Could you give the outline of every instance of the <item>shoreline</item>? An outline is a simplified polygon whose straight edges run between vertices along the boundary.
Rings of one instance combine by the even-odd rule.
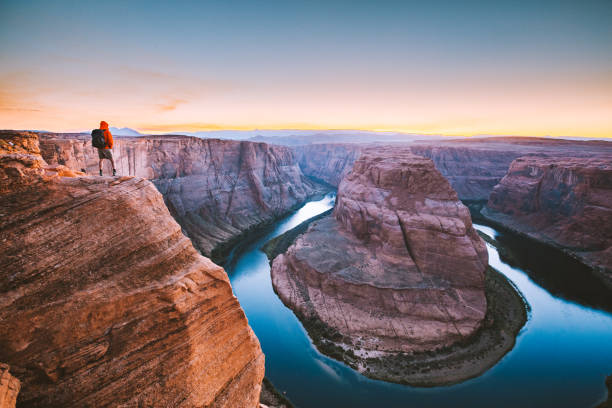
[[[579,262],[590,270],[590,274],[601,282],[608,290],[612,292],[612,272],[602,265],[597,264],[590,261],[569,248],[561,245],[552,240],[545,237],[541,237],[535,236],[517,227],[512,226],[493,216],[501,213],[492,213],[492,210],[483,207],[478,222],[482,222],[490,225],[504,232],[510,233],[535,243],[557,251]]]
[[[226,241],[221,242],[213,248],[209,257],[215,264],[222,266],[231,261],[233,253],[238,252],[243,248],[262,236],[273,228],[277,222],[288,216],[304,205],[305,203],[323,198],[333,190],[328,191],[319,191],[301,201],[290,208],[276,215],[265,221],[256,224],[242,231],[237,235]]]
[[[456,384],[478,376],[493,366],[514,347],[516,337],[528,319],[529,306],[520,292],[503,274],[488,266],[486,271],[485,282],[488,307],[483,324],[475,334],[451,346],[423,352],[405,353],[385,353],[359,349],[353,340],[341,334],[317,318],[307,318],[287,305],[301,322],[316,349],[323,354],[343,363],[367,377],[388,382],[423,387],[431,387]],[[267,242],[262,248],[271,263],[278,254],[284,253],[297,237],[306,231],[310,223],[328,214],[332,210],[305,221],[291,230]]]

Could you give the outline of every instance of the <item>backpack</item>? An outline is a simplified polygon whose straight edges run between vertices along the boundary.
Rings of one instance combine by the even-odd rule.
[[[91,133],[92,141],[92,145],[97,148],[104,149],[106,145],[106,143],[104,135],[104,131],[101,129],[94,129]]]

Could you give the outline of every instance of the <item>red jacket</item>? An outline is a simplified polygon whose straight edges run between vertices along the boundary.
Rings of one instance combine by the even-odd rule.
[[[100,129],[104,131],[105,143],[105,149],[112,149],[113,147],[113,138],[111,133],[109,129],[108,123],[104,121],[100,121]]]

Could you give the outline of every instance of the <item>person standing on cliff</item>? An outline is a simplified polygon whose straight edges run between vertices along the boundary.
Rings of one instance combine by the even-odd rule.
[[[102,168],[103,159],[107,159],[111,161],[113,176],[117,175],[111,149],[113,148],[113,138],[111,132],[110,132],[108,123],[104,121],[100,121],[100,128],[104,135],[104,148],[97,148],[98,152],[99,160],[99,173],[101,177],[103,175]]]

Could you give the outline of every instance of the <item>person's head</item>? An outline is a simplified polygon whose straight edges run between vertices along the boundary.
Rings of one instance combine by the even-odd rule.
[[[109,127],[108,123],[104,121],[101,121],[100,124],[100,129],[108,129]]]

